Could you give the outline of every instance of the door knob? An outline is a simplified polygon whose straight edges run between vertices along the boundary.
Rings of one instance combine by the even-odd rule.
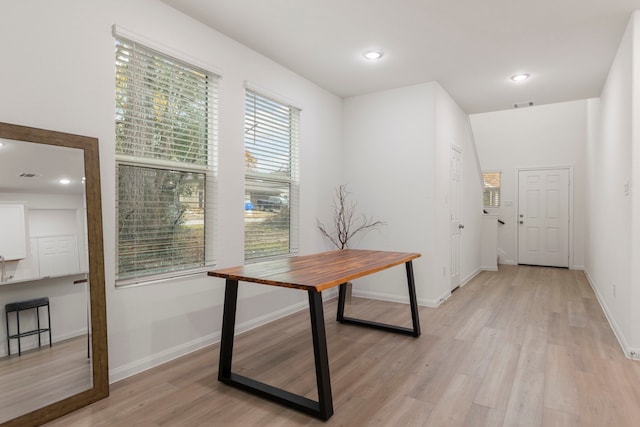
[[[525,223],[521,220],[521,221],[518,222],[521,224]]]
[[[463,224],[459,224],[458,228],[459,226],[459,229],[464,229],[465,226]]]

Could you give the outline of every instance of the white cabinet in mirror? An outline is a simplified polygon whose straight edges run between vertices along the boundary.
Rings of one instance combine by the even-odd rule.
[[[0,255],[5,262],[23,259],[26,257],[26,241],[25,214],[24,205],[20,204],[16,204],[0,203],[0,235],[3,237],[0,240]]]

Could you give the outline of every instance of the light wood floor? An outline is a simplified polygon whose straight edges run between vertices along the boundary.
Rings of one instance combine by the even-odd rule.
[[[87,358],[87,338],[85,334],[84,336],[54,343],[52,347],[48,345],[23,352],[21,356],[15,354],[9,357],[0,358],[0,423],[16,417],[87,389],[91,387],[92,375],[90,359]]]
[[[422,335],[419,339],[335,323],[335,301],[325,305],[325,311],[335,415],[325,423],[217,382],[218,345],[216,345],[112,385],[110,397],[49,424],[53,426],[355,426],[549,426],[564,425],[587,426],[640,426],[640,364],[625,358],[582,272],[548,268],[501,266],[500,272],[483,272],[438,308],[420,308]],[[308,315],[304,311],[236,337],[234,371],[315,399],[315,382]],[[345,314],[410,325],[408,306],[354,298]]]

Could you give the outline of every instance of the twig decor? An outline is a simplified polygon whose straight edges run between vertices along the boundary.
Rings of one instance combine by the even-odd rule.
[[[334,216],[333,220],[334,230],[330,232],[325,225],[316,219],[318,230],[327,238],[339,249],[344,249],[348,247],[348,243],[357,233],[377,227],[385,224],[384,222],[376,220],[363,214],[357,214],[357,203],[349,199],[350,194],[346,189],[346,185],[342,184],[336,188],[334,203]]]

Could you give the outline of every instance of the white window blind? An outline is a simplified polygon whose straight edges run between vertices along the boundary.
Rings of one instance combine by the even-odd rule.
[[[501,176],[501,172],[484,172],[482,173],[484,189],[483,196],[483,203],[485,207],[500,207],[500,196]]]
[[[122,284],[182,274],[213,264],[213,220],[215,208],[215,170],[216,160],[218,76],[121,37],[116,37],[116,109],[117,211],[118,233],[117,258],[117,280]]]
[[[252,260],[296,253],[298,249],[298,185],[297,154],[300,110],[294,107],[269,98],[247,88],[245,105],[245,260]]]

